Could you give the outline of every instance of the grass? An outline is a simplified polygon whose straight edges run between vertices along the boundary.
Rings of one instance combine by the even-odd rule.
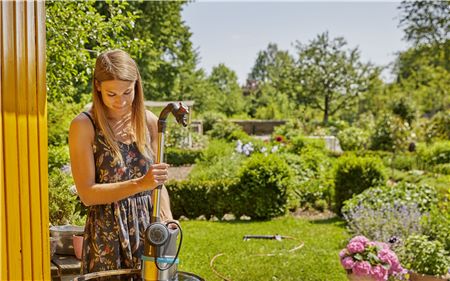
[[[339,262],[338,253],[345,244],[348,235],[345,230],[343,222],[335,218],[325,220],[315,221],[291,217],[282,217],[271,221],[259,222],[244,221],[224,222],[188,221],[182,222],[183,231],[185,235],[180,256],[180,263],[178,270],[194,273],[210,281],[224,280],[216,275],[210,267],[210,261],[215,255],[223,253],[223,255],[216,258],[214,262],[214,268],[224,276],[233,281],[244,280],[262,281],[267,280],[330,281],[347,280],[345,273]],[[243,235],[273,235],[277,234],[294,237],[296,240],[285,239],[281,242],[274,240],[255,240],[243,241]],[[303,247],[293,252],[287,252],[291,249],[303,243]],[[275,252],[276,256],[253,256],[257,254],[268,254]]]

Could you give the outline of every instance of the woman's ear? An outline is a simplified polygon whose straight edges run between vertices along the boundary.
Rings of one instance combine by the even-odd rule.
[[[100,81],[96,80],[94,81],[95,85],[96,88],[99,93],[101,92],[101,85]]]

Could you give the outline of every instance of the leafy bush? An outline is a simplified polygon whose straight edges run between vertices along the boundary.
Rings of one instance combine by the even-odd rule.
[[[174,218],[178,218],[181,216],[185,216],[189,218],[195,218],[204,215],[207,217],[215,216],[219,218],[222,218],[224,214],[231,212],[234,198],[234,194],[229,193],[230,186],[236,185],[236,181],[221,179],[219,180],[202,181],[198,180],[171,181],[166,184],[171,201],[171,208]]]
[[[226,120],[226,118],[225,114],[219,112],[211,111],[207,111],[209,112],[204,112],[201,116],[203,123],[203,132],[205,132],[205,133],[213,129],[214,125],[219,122]]]
[[[202,150],[180,149],[181,148],[168,147],[165,152],[166,160],[167,163],[176,166],[178,166],[190,164],[195,164],[196,160],[200,158],[202,153]]]
[[[438,164],[432,167],[432,171],[436,173],[447,175],[450,175],[450,163],[446,163],[442,164]]]
[[[431,240],[437,240],[441,242],[446,250],[450,253],[450,211],[444,208],[440,208],[434,204],[431,209],[429,216],[425,217],[423,222],[424,230],[424,234],[430,237]]]
[[[293,200],[296,200],[296,203],[291,205],[290,208],[303,207],[310,205],[315,207],[317,205],[319,209],[325,209],[329,204],[331,200],[332,182],[329,181],[327,177],[328,173],[327,172],[331,166],[329,158],[324,155],[322,151],[318,151],[314,149],[305,149],[301,155],[298,155],[290,153],[284,153],[279,156],[289,165],[294,174],[293,187]],[[323,206],[323,202],[316,203],[321,200],[326,200],[326,206]]]
[[[49,220],[52,225],[74,224],[78,225],[83,224],[83,219],[80,214],[79,210],[84,208],[77,196],[70,191],[70,187],[74,184],[71,176],[64,173],[58,169],[54,169],[49,175]]]
[[[431,186],[424,184],[419,185],[405,182],[401,182],[395,186],[383,186],[373,187],[368,189],[346,201],[342,209],[342,213],[346,214],[350,212],[355,212],[357,208],[365,207],[363,208],[379,209],[386,205],[393,205],[404,206],[414,204],[416,204],[422,214],[430,211],[431,207],[437,204],[438,200],[438,196],[435,188]]]
[[[189,128],[181,126],[175,122],[169,122],[167,126],[166,132],[165,145],[166,147],[175,148],[183,148],[200,149],[205,147],[207,143],[207,137],[199,134],[195,132],[190,131]]]
[[[209,180],[237,178],[238,168],[245,157],[241,154],[235,153],[234,145],[223,140],[212,140],[207,148],[203,152],[200,158],[197,159],[195,167],[192,170],[189,175],[189,179],[207,181]]]
[[[300,135],[304,135],[303,126],[301,122],[297,119],[290,119],[283,125],[281,125],[274,128],[274,132],[273,134],[274,138],[277,136],[282,136],[286,139],[289,140],[296,136]]]
[[[55,169],[59,169],[70,162],[69,151],[69,149],[67,145],[56,146],[50,145],[48,148],[48,166],[49,172],[51,172]]]
[[[266,156],[259,154],[254,154],[245,161],[239,173],[239,184],[233,192],[238,195],[235,206],[233,209],[233,213],[238,216],[245,214],[253,219],[269,219],[286,213],[289,204],[288,199],[290,191],[289,189],[291,181],[292,173],[289,167],[281,158],[274,154]]]
[[[336,212],[340,214],[343,202],[349,199],[354,195],[358,194],[368,188],[384,184],[386,177],[384,173],[384,168],[379,158],[365,157],[357,157],[350,155],[341,157],[338,161],[335,173],[335,178],[334,182],[335,186],[335,196]]]
[[[294,137],[293,137],[289,145],[288,146],[288,151],[292,153],[298,154],[300,155],[301,154],[303,149],[307,147],[310,147],[315,148],[318,150],[325,150],[325,142],[323,139],[317,138],[308,138],[304,136],[299,135]]]
[[[440,276],[441,275],[445,275],[448,271],[450,267],[450,255],[444,248],[443,244],[438,241],[430,241],[427,236],[421,235],[412,235],[406,240],[403,248],[400,252],[400,258],[404,267],[418,273]]]
[[[433,116],[433,117],[427,125],[426,130],[425,137],[428,142],[430,142],[433,140],[449,140],[450,138],[450,111],[446,111],[448,112],[440,112]]]
[[[404,122],[399,118],[388,114],[384,114],[377,122],[373,133],[371,136],[371,150],[379,150],[394,151],[403,150],[407,148],[408,139],[409,133],[409,128],[408,124]]]
[[[358,128],[353,127],[349,127],[339,132],[337,136],[339,140],[339,143],[341,147],[344,151],[348,151],[359,150],[366,148],[366,146],[369,140],[369,134],[363,130]]]
[[[418,155],[420,163],[425,166],[433,166],[439,164],[445,164],[450,163],[450,141],[443,141],[434,143],[430,146],[422,146],[422,145],[418,147]]]
[[[222,139],[227,141],[242,140],[246,140],[250,138],[242,129],[240,126],[232,122],[227,120],[222,120],[224,121],[216,122],[213,126],[213,127],[207,134],[211,137],[215,139]]]

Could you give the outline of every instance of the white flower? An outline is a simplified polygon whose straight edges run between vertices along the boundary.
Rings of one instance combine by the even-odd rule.
[[[236,152],[241,153],[243,153],[242,147],[242,143],[239,139],[237,142],[236,149],[235,148]]]
[[[267,148],[266,147],[262,147],[260,150],[261,153],[265,153],[267,150]]]
[[[272,153],[273,153],[277,152],[279,148],[278,145],[276,145],[272,147],[271,152]]]

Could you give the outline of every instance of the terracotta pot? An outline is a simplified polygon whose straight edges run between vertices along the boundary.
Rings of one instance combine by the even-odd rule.
[[[410,273],[410,281],[445,281],[450,280],[450,276],[447,275],[447,276],[443,278],[436,276],[422,274],[411,272]]]
[[[73,235],[73,247],[75,255],[77,259],[81,260],[82,254],[83,245],[84,237],[79,235]]]
[[[353,281],[376,281],[375,279],[370,276],[362,276],[356,275],[352,273],[353,274],[347,274],[347,276],[348,280]]]

